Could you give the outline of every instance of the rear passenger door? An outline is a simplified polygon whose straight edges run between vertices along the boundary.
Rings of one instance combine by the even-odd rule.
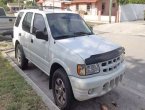
[[[39,31],[43,32],[44,35],[46,35],[44,36],[48,38],[48,34],[46,25],[43,15],[41,14],[36,13],[34,16],[32,29],[31,42],[29,46],[31,50],[31,59],[33,63],[34,63],[45,72],[48,73],[49,57],[49,40],[47,41],[48,40],[38,39],[36,37],[36,32]]]
[[[25,54],[28,59],[30,59],[31,51],[29,47],[29,45],[31,42],[30,38],[31,40],[31,29],[32,21],[33,13],[31,12],[27,12],[24,17],[23,21],[22,22],[22,27],[21,25],[22,28],[19,32],[19,36],[21,37],[20,41],[21,40],[20,42],[22,42],[23,49]]]

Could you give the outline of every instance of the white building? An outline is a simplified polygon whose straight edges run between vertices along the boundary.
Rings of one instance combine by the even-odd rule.
[[[63,0],[53,0],[55,1],[51,0],[46,0],[43,2],[43,6],[49,6],[60,7],[61,9],[61,1]]]

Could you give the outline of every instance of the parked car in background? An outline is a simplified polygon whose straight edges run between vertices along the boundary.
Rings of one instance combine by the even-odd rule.
[[[101,96],[107,93],[118,85],[122,80],[123,76],[125,73],[124,48],[105,39],[97,35],[95,35],[82,18],[77,14],[69,11],[55,10],[46,10],[30,9],[28,10],[21,10],[19,13],[14,26],[14,34],[13,43],[15,47],[15,55],[19,65],[22,69],[26,69],[29,61],[33,63],[45,73],[49,76],[49,88],[53,90],[54,99],[58,107],[62,109],[68,110],[74,99],[81,101],[87,100],[96,97]]]
[[[13,27],[15,20],[16,17],[12,16],[7,16],[5,11],[4,8],[0,7],[0,34],[4,35],[3,36],[7,35],[11,35],[13,38]]]

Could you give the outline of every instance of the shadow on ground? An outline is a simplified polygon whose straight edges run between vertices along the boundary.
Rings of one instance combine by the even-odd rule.
[[[12,40],[11,36],[4,36],[0,35],[0,42],[3,41]]]
[[[127,72],[126,77],[129,79],[135,81],[143,85],[145,85],[145,60],[143,59],[139,59],[129,56],[127,58],[126,56],[127,65],[127,69],[126,74]]]

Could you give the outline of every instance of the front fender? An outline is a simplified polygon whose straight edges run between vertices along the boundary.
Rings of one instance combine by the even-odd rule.
[[[71,75],[71,72],[69,68],[62,60],[55,58],[50,62],[50,66],[51,64],[50,68],[54,63],[59,63],[57,64],[61,65],[68,75]],[[50,71],[51,71],[51,70],[50,69]],[[50,72],[49,71],[49,73],[50,73]]]

